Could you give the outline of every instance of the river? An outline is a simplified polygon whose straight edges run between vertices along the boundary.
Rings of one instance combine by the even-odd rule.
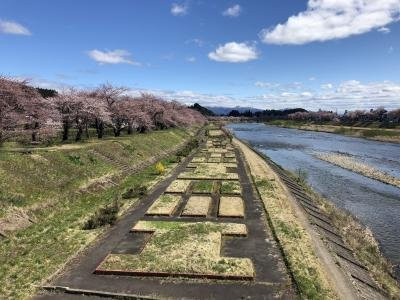
[[[385,143],[327,133],[275,127],[259,123],[239,123],[226,126],[239,138],[248,142],[255,148],[265,154],[277,163],[286,169],[295,172],[301,170],[306,172],[308,184],[316,191],[340,207],[350,212],[372,231],[379,242],[382,252],[396,267],[396,274],[400,275],[400,189],[363,176],[318,159],[312,154],[335,152],[346,153],[373,166],[378,169],[396,177],[400,177],[400,144]]]

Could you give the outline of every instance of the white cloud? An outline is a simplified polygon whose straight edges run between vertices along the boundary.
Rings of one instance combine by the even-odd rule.
[[[192,63],[196,61],[196,58],[192,56],[188,57],[187,56],[186,61]]]
[[[237,4],[236,4],[231,7],[227,8],[222,14],[224,16],[234,17],[238,17],[240,14],[242,10],[241,6]]]
[[[377,31],[383,33],[383,34],[387,34],[391,32],[390,28],[386,27],[381,27],[380,29],[379,27]]]
[[[333,88],[333,84],[329,83],[325,83],[327,84],[323,84],[321,85],[321,89],[332,89]]]
[[[309,81],[315,81],[316,79],[316,77],[311,77],[310,76]]]
[[[260,37],[264,43],[277,44],[304,44],[316,41],[324,41],[345,38],[354,35],[362,34],[378,28],[382,28],[391,23],[399,20],[400,14],[400,0],[308,0],[307,10],[292,16],[283,24],[279,24],[270,29],[261,30]]]
[[[188,9],[187,5],[183,4],[182,5],[175,3],[173,3],[171,7],[171,14],[175,16],[182,16],[187,14]]]
[[[16,22],[12,21],[0,20],[0,33],[10,34],[19,35],[31,35],[31,32],[27,28],[20,24]]]
[[[111,51],[103,51],[95,49],[87,52],[89,56],[90,57],[97,62],[101,64],[129,64],[138,66],[141,64],[139,63],[134,61],[130,58],[131,56],[130,52],[127,51],[122,49],[118,49]]]
[[[253,46],[246,43],[229,42],[224,45],[220,45],[216,50],[208,54],[209,59],[220,62],[240,63],[249,61],[254,60],[258,58],[258,54],[257,49]]]

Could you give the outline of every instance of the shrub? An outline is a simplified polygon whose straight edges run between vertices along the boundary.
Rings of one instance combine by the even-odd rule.
[[[122,198],[124,199],[128,199],[132,198],[141,197],[145,196],[147,193],[147,186],[143,185],[137,185],[132,188],[129,189],[122,194]]]
[[[163,164],[160,162],[158,162],[155,167],[158,174],[160,174],[160,175],[164,173],[165,172],[165,168]]]
[[[77,165],[83,165],[83,161],[82,163],[81,159],[79,155],[68,155],[67,158],[73,163]]]
[[[120,209],[119,205],[117,201],[114,201],[113,204],[107,206],[103,208],[100,208],[91,218],[86,221],[83,227],[84,230],[89,230],[97,228],[106,225],[113,225],[117,219],[117,215]]]
[[[198,147],[200,143],[198,139],[192,138],[183,148],[178,151],[176,155],[178,156],[182,156],[184,157],[189,155],[193,149],[197,148]]]

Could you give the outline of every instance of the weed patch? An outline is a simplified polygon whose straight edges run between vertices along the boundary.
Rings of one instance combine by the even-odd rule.
[[[84,231],[85,230],[89,230],[94,229],[107,225],[113,225],[117,219],[117,215],[119,211],[120,207],[119,206],[118,201],[114,201],[114,203],[103,208],[100,208],[91,218],[87,220],[83,226]]]

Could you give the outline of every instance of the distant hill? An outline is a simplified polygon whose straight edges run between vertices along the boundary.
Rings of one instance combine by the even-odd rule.
[[[189,107],[190,108],[198,111],[205,116],[215,116],[214,112],[205,107],[204,107],[197,103],[195,103],[195,104]]]
[[[239,111],[241,113],[248,111],[254,112],[263,111],[260,109],[249,107],[242,107],[238,106],[234,107],[214,107],[208,106],[206,107],[209,111],[210,109],[214,114],[219,115],[227,115],[233,110]]]

